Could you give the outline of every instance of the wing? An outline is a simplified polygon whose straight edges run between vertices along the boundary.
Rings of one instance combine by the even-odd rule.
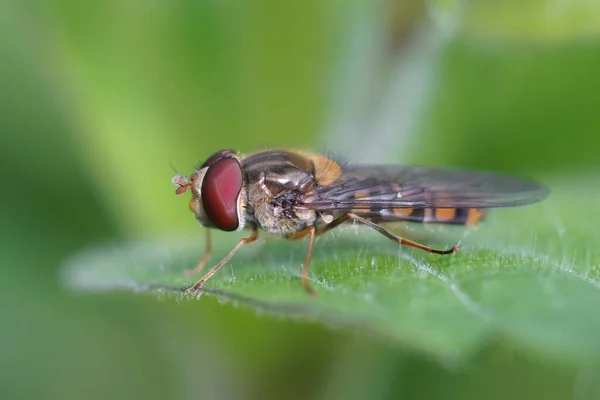
[[[331,184],[317,187],[305,196],[298,208],[321,211],[332,210],[378,210],[402,208],[422,209],[427,208],[481,208],[518,206],[536,202],[544,198],[549,193],[547,188],[532,181],[493,173],[462,170],[438,169],[423,167],[392,167],[363,165],[365,166],[348,166],[344,168],[341,176]]]

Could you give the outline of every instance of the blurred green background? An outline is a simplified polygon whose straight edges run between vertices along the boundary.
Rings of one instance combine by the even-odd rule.
[[[484,168],[535,176],[584,176],[600,167],[600,3],[586,0],[465,1],[338,1],[272,2],[130,0],[87,3],[63,0],[0,2],[0,174],[3,183],[0,206],[0,395],[4,398],[398,398],[456,398],[507,397],[590,398],[600,394],[584,382],[596,380],[597,371],[532,359],[498,340],[463,367],[443,365],[364,333],[335,330],[317,323],[258,315],[252,310],[206,296],[194,303],[130,293],[84,294],[62,288],[56,274],[66,257],[87,246],[130,239],[167,237],[200,229],[181,198],[174,196],[171,164],[184,174],[221,147],[249,151],[267,147],[313,148],[338,153],[351,160]]]

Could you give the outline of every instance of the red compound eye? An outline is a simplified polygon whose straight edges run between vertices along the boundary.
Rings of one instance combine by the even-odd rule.
[[[207,159],[202,166],[202,168],[213,165],[215,163],[225,158],[234,158],[236,154],[235,150],[230,149],[226,149],[218,152],[214,154]]]
[[[222,158],[215,161],[209,166],[202,183],[202,201],[205,212],[212,223],[218,228],[225,231],[233,231],[237,229],[239,225],[238,214],[238,199],[242,186],[243,182],[241,166],[236,158]]]

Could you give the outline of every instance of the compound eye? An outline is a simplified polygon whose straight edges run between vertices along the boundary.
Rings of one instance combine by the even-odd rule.
[[[202,183],[201,193],[203,206],[206,213],[211,222],[219,229],[226,231],[234,231],[239,227],[238,212],[238,199],[243,183],[241,166],[236,158],[222,158],[215,161],[208,167]]]
[[[207,159],[202,166],[202,168],[207,167],[208,167],[221,160],[225,158],[235,158],[236,153],[234,150],[230,149],[226,149],[218,152],[214,154]]]

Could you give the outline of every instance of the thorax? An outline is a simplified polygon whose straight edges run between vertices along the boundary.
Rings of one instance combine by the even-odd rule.
[[[295,207],[302,199],[316,184],[310,161],[299,154],[281,151],[269,151],[252,155],[245,159],[242,164],[246,180],[246,191],[247,195],[246,218],[267,232],[284,235],[288,235],[299,231],[315,223],[316,215],[314,211],[298,211]]]

